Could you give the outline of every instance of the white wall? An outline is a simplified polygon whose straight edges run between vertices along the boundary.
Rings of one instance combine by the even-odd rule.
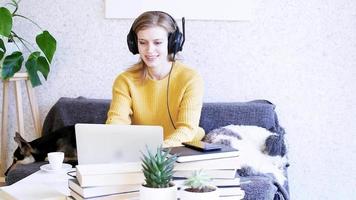
[[[186,21],[186,30],[187,38],[183,54],[186,63],[200,71],[206,82],[205,101],[244,101],[256,99],[268,99],[276,104],[281,124],[286,128],[289,146],[289,155],[291,166],[289,170],[290,187],[292,199],[356,199],[356,172],[355,167],[356,139],[356,96],[355,91],[356,77],[356,1],[348,0],[333,1],[329,0],[270,0],[266,1],[258,0],[254,19],[248,22]],[[100,0],[50,0],[28,0],[21,2],[20,12],[30,17],[54,34],[58,42],[58,49],[49,79],[44,85],[36,88],[37,97],[39,101],[42,121],[55,100],[63,96],[76,97],[80,95],[95,98],[111,98],[111,83],[118,72],[127,67],[138,59],[128,53],[125,38],[133,20],[104,20],[104,1]],[[28,131],[26,139],[35,139],[28,109],[26,113]],[[34,29],[27,23],[22,23],[18,32],[33,34]],[[14,117],[11,117],[12,126],[9,130],[12,138],[14,131]],[[10,140],[11,152],[14,148],[14,142]],[[14,106],[10,110],[14,116]]]

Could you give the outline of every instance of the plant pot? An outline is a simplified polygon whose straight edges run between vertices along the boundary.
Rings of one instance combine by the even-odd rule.
[[[140,189],[140,200],[153,200],[151,199],[158,200],[177,200],[177,188],[174,184],[170,187],[166,188],[150,188],[142,185]]]
[[[180,200],[219,200],[219,192],[217,187],[213,186],[209,186],[209,187],[213,187],[215,189],[214,191],[206,192],[191,192],[184,189],[184,188],[180,190],[179,197],[180,195]]]

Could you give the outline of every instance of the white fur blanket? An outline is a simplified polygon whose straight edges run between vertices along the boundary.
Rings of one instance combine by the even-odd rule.
[[[282,186],[286,180],[286,178],[283,172],[287,162],[286,156],[270,156],[265,153],[265,142],[268,137],[275,134],[271,132],[266,129],[255,126],[250,126],[230,125],[224,127],[213,130],[207,134],[203,140],[212,143],[216,143],[225,144],[237,149],[240,151],[240,156],[241,164],[242,168],[252,168],[252,171],[250,175],[262,173],[263,174],[272,174],[276,180]]]

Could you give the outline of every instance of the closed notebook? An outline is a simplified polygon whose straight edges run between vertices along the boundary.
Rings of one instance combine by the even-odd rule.
[[[79,183],[76,179],[69,179],[68,182],[68,186],[70,190],[72,190],[84,198],[94,197],[102,195],[108,195],[120,193],[131,192],[138,192],[141,185],[142,184],[137,184],[117,185],[103,186],[81,187]]]
[[[203,160],[215,159],[222,158],[235,157],[239,156],[239,152],[238,150],[231,147],[225,146],[219,150],[213,151],[208,151],[204,152],[196,150],[183,146],[177,146],[179,147],[166,148],[165,150],[171,149],[169,154],[176,154],[178,155],[177,162],[185,162]]]

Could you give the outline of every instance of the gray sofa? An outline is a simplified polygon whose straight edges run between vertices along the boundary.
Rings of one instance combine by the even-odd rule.
[[[245,125],[253,125],[265,128],[277,134],[274,138],[270,138],[266,140],[266,149],[269,155],[286,155],[286,150],[284,140],[284,130],[279,124],[274,105],[266,100],[257,100],[248,102],[222,103],[204,103],[201,116],[200,126],[204,128],[207,134],[212,130],[220,127],[232,124]],[[49,112],[44,121],[42,135],[48,134],[62,127],[72,125],[76,123],[105,123],[107,112],[109,108],[110,100],[98,99],[88,99],[83,97],[73,98],[66,98],[64,97],[59,99]],[[282,185],[278,184],[270,176],[262,174],[247,174],[240,170],[237,176],[241,176],[241,180],[250,180],[240,186],[244,189],[246,193],[245,199],[249,199],[268,200],[273,199],[277,200],[282,199],[289,199],[288,190],[288,182]],[[38,162],[33,164],[23,165],[17,165],[15,169],[10,171],[6,179],[6,183],[10,185],[33,173],[40,169],[38,168],[46,162]],[[287,165],[284,172],[287,173]]]

